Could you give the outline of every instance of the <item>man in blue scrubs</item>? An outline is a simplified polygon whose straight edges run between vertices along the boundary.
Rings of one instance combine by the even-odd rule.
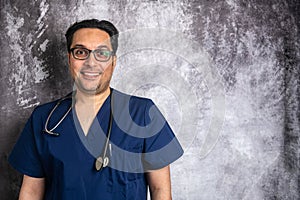
[[[183,150],[169,126],[153,102],[149,99],[126,95],[110,87],[110,82],[116,62],[116,53],[118,46],[118,30],[108,21],[92,19],[75,23],[66,32],[69,68],[77,88],[68,97],[39,106],[34,110],[26,125],[9,158],[10,164],[24,175],[20,193],[20,200],[50,199],[55,200],[86,200],[133,199],[142,200],[147,199],[147,186],[149,186],[151,199],[158,200],[166,200],[171,199],[171,189],[169,164],[176,160],[183,154]]]

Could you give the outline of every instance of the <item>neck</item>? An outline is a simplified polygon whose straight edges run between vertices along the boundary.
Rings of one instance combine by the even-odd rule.
[[[92,106],[95,108],[100,108],[103,103],[110,94],[110,90],[109,86],[106,90],[101,93],[97,94],[90,94],[84,93],[81,91],[77,89],[75,97],[76,101],[75,105],[80,106],[78,105],[87,106],[89,107]]]
[[[103,92],[98,94],[88,94],[83,92],[78,89],[77,89],[75,97],[76,101],[75,100],[75,105],[76,113],[83,131],[86,136],[90,127],[98,112],[106,99],[110,94],[110,87]]]

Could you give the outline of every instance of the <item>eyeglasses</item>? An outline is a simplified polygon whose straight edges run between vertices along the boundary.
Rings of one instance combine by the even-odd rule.
[[[101,62],[105,62],[108,61],[113,54],[113,51],[111,51],[106,47],[102,47],[98,49],[92,50],[82,47],[74,47],[76,48],[71,48],[70,50],[74,58],[80,60],[84,60],[88,59],[91,53],[93,53],[96,60]]]

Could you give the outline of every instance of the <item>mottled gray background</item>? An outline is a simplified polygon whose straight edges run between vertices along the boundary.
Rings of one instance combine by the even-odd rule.
[[[1,107],[0,138],[0,199],[16,199],[20,185],[20,175],[9,166],[7,158],[27,119],[35,106],[57,98],[68,93],[73,87],[67,68],[64,33],[69,25],[77,20],[88,18],[108,19],[115,23],[121,33],[121,44],[118,64],[112,83],[115,88],[131,93],[151,97],[158,105],[169,121],[185,150],[184,156],[172,165],[173,199],[300,199],[299,185],[300,179],[299,165],[300,161],[299,90],[299,52],[300,2],[296,0],[225,0],[221,1],[191,0],[118,0],[114,1],[104,0],[1,0],[0,36],[1,46],[0,95]],[[153,33],[143,39],[134,39],[141,36],[142,30]],[[168,34],[157,35],[157,28]]]

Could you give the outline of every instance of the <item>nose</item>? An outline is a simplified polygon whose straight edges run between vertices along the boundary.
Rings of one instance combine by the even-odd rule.
[[[94,52],[91,52],[88,58],[87,58],[85,63],[90,66],[93,67],[97,66],[98,61],[95,59]]]
[[[94,52],[92,51],[89,56],[85,61],[85,65],[90,67],[93,68],[100,68],[102,73],[103,72],[104,72],[109,65],[107,65],[109,64],[105,62],[101,62],[97,60],[96,60]]]

